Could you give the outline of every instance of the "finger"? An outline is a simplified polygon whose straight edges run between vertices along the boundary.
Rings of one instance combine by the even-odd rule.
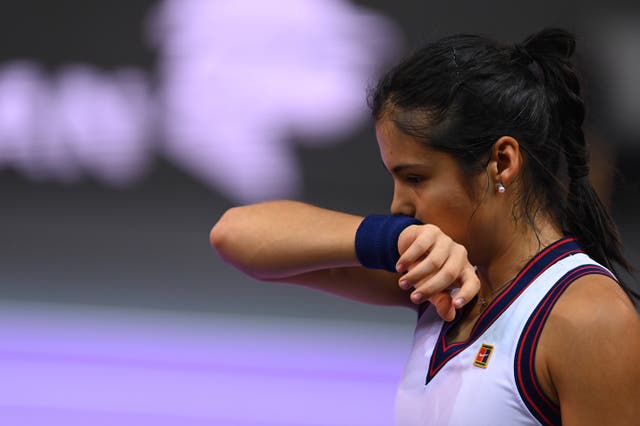
[[[453,300],[453,305],[459,309],[475,297],[479,291],[480,287],[480,281],[473,266],[467,265],[462,272],[459,278],[460,289],[456,293]]]
[[[400,254],[404,253],[417,237],[418,237],[421,227],[417,225],[410,225],[401,232],[398,237],[397,247]]]
[[[408,227],[400,234],[398,242],[398,248],[401,255],[396,265],[397,272],[402,272],[406,271],[408,266],[413,264],[419,259],[426,255],[433,246],[436,239],[438,228],[432,225],[423,225],[421,226],[412,226]]]
[[[447,261],[452,252],[452,247],[453,241],[448,239],[440,239],[432,248],[432,249],[424,258],[417,261],[408,267],[409,271],[400,279],[409,283],[414,283],[419,282],[427,278],[442,268]]]
[[[428,301],[434,305],[439,316],[446,321],[452,321],[455,317],[456,312],[454,307],[450,296],[448,292],[439,292],[430,298]]]
[[[422,279],[417,283],[412,283],[414,288],[426,298],[429,298],[438,293],[448,289],[453,286],[461,286],[458,282],[460,275],[467,266],[470,266],[466,258],[466,250],[461,246],[455,246],[445,264],[440,269],[430,276]]]

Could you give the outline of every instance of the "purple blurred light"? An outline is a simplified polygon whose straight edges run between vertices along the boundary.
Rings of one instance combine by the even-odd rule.
[[[105,424],[106,419],[114,419],[119,425],[138,424],[144,418],[162,420],[157,424],[185,425],[208,421],[212,424],[237,425],[387,425],[392,423],[395,388],[410,340],[411,328],[398,325],[321,321],[308,322],[296,320],[160,313],[39,305],[7,305],[0,310],[0,374],[4,384],[0,388],[0,422],[8,424],[53,425]]]
[[[149,93],[149,79],[139,71],[125,70],[107,73],[86,65],[67,67],[51,77],[41,72],[36,64],[25,62],[5,65],[0,71],[0,165],[15,167],[32,178],[76,181],[86,171],[108,185],[129,184],[144,172],[153,154],[151,144],[185,170],[235,200],[246,202],[295,194],[300,185],[300,173],[291,140],[297,135],[304,144],[327,144],[355,129],[366,118],[365,89],[375,70],[397,44],[397,33],[388,20],[342,0],[283,0],[275,7],[267,2],[256,1],[163,0],[148,18],[149,38],[159,52],[159,81],[156,94]]]
[[[150,123],[150,100],[145,76],[137,70],[124,70],[109,74],[86,65],[68,66],[52,78],[48,77],[34,64],[27,62],[18,62],[6,65],[0,71],[0,164],[15,167],[34,179],[56,179],[67,182],[77,181],[85,170],[106,184],[119,185],[131,182],[143,172],[149,161],[148,135]]]

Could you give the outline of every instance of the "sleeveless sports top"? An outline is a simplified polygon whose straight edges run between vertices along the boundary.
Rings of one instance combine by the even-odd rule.
[[[413,346],[398,391],[396,401],[396,426],[431,425],[552,425],[561,424],[561,410],[542,392],[534,370],[535,352],[540,333],[554,304],[568,286],[577,279],[587,274],[602,274],[612,277],[611,273],[587,256],[573,238],[564,238],[544,249],[526,264],[513,281],[491,302],[480,316],[467,341],[447,344],[445,336],[454,323],[446,323],[439,318],[434,306],[428,306],[420,316],[415,330]]]

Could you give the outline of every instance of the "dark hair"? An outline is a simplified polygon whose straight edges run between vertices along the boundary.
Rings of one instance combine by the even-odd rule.
[[[543,211],[551,215],[567,235],[575,236],[583,248],[593,259],[614,271],[616,263],[630,272],[631,268],[623,254],[616,226],[589,182],[588,151],[582,128],[586,108],[581,96],[578,74],[570,59],[575,51],[575,38],[562,29],[546,29],[527,38],[523,43],[514,45],[502,44],[479,35],[459,35],[447,37],[427,45],[388,72],[369,93],[369,103],[375,120],[386,117],[392,120],[399,129],[435,149],[450,153],[457,159],[464,172],[470,176],[484,169],[494,143],[500,136],[509,135],[518,140],[525,161],[518,203],[521,212],[533,227],[536,213]],[[622,284],[627,292],[633,292]]]

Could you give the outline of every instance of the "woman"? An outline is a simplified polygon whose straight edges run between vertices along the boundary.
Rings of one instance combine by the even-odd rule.
[[[390,71],[379,83],[370,98],[381,157],[395,184],[390,216],[357,217],[286,200],[230,209],[211,230],[211,243],[223,258],[256,279],[296,283],[364,302],[412,306],[420,312],[413,347],[396,399],[398,425],[451,424],[637,424],[640,413],[640,320],[623,284],[616,282],[615,266],[626,268],[615,226],[588,182],[588,157],[582,127],[585,112],[576,72],[570,61],[576,43],[571,35],[561,30],[545,30],[512,47],[477,36],[452,36],[428,45]]]

